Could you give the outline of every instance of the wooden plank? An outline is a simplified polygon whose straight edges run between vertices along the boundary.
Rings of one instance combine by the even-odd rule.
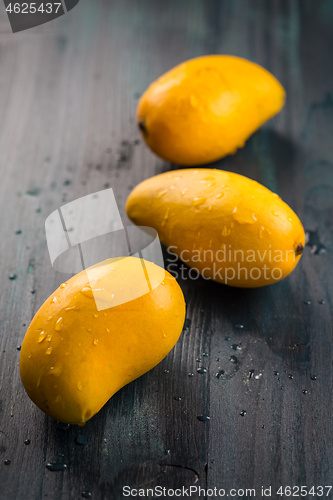
[[[332,318],[331,301],[332,285],[326,274],[332,267],[331,253],[315,254],[307,247],[300,264],[291,277],[267,289],[248,291],[229,290],[221,298],[221,305],[215,304],[211,358],[217,369],[225,369],[225,374],[210,386],[211,433],[222,436],[220,440],[210,439],[208,482],[213,485],[222,484],[226,488],[255,488],[257,495],[263,487],[272,486],[273,496],[280,486],[323,485],[332,483],[332,460],[330,454],[332,444],[331,401]],[[248,175],[268,186],[290,204],[319,241],[328,242],[332,233],[331,215],[332,157],[332,113],[333,107],[327,93],[332,87],[332,72],[323,74],[323,54],[333,42],[324,14],[329,12],[327,3],[301,5],[293,2],[256,2],[256,18],[252,18],[250,9],[246,11],[258,42],[253,47],[253,35],[248,31],[248,57],[270,69],[283,83],[287,92],[287,104],[281,115],[255,134],[239,154],[219,162],[218,167]],[[242,349],[234,353],[239,361],[236,367],[230,363],[230,343]],[[234,13],[235,19],[242,19],[244,5],[239,4]],[[236,323],[244,325],[244,330],[235,328]],[[225,47],[221,34],[220,51]],[[225,332],[231,341],[223,341]],[[219,363],[214,362],[216,357],[222,358]]]

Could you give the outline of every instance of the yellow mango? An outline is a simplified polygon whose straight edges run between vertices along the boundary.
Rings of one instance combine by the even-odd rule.
[[[20,362],[21,379],[29,396],[38,407],[56,420],[66,423],[82,425],[100,410],[109,399],[121,388],[157,365],[175,345],[182,330],[185,316],[185,304],[182,292],[176,281],[170,274],[151,262],[145,261],[132,257],[110,259],[78,274],[62,285],[48,298],[35,315],[28,329],[22,344]],[[131,301],[133,290],[142,287],[143,294],[149,284],[148,292]],[[119,304],[105,309],[99,305],[117,299],[120,294],[121,299]],[[144,276],[147,280],[146,284],[141,281]],[[110,288],[114,291],[110,298]]]
[[[188,266],[195,269],[205,278],[238,287],[259,287],[273,283],[287,276],[297,265],[305,244],[305,236],[303,226],[295,213],[279,196],[255,181],[238,174],[214,169],[184,169],[161,174],[141,182],[130,194],[126,204],[126,210],[129,217],[135,224],[152,227],[157,230],[161,241]],[[172,272],[176,268],[173,263],[168,269]],[[189,277],[197,276],[193,270]]]
[[[168,71],[149,86],[140,99],[137,110],[137,121],[144,139],[153,152],[167,161],[186,166],[200,165],[214,161],[227,155],[235,153],[237,149],[243,147],[247,139],[264,123],[280,111],[285,101],[284,89],[274,76],[259,65],[238,57],[223,55],[212,55],[189,60]]]

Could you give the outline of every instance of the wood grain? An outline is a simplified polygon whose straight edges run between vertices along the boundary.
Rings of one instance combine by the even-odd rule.
[[[79,499],[83,491],[91,491],[93,499],[121,499],[123,485],[138,487],[160,485],[170,488],[193,485],[212,488],[256,488],[259,499],[261,486],[325,486],[333,482],[332,401],[332,368],[333,136],[332,1],[198,0],[184,1],[129,0],[95,1],[81,0],[77,7],[60,19],[26,32],[11,34],[4,9],[0,5],[0,207],[1,219],[0,264],[2,280],[0,302],[0,499]],[[66,202],[112,186],[125,222],[124,204],[130,191],[140,180],[176,167],[156,158],[141,141],[135,123],[136,101],[152,80],[182,60],[207,53],[227,53],[245,57],[265,66],[277,76],[286,88],[288,100],[283,112],[257,132],[237,154],[213,165],[254,178],[278,193],[298,214],[312,237],[298,267],[287,280],[263,290],[237,290],[201,280],[178,279],[187,301],[187,324],[175,349],[159,366],[119,392],[85,428],[58,429],[56,423],[35,407],[24,392],[19,375],[19,350],[25,331],[37,308],[67,276],[52,270],[46,246],[44,226],[46,216]],[[66,470],[53,473],[46,468],[47,462],[66,462]],[[75,442],[77,435],[87,435],[88,444],[81,446]],[[197,366],[208,368],[205,374],[197,374]],[[211,418],[203,423],[196,417],[203,414]],[[237,356],[237,364],[230,361],[230,356]],[[171,256],[165,251],[166,265]]]

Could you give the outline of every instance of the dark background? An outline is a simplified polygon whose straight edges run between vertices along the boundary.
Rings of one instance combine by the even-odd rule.
[[[333,116],[333,2],[329,0],[190,0],[117,0],[101,1],[82,0],[73,10],[55,21],[22,33],[12,34],[4,7],[0,6],[0,191],[1,225],[0,252],[1,285],[0,310],[1,329],[0,376],[0,499],[79,499],[83,491],[91,491],[93,499],[122,499],[121,487],[197,485],[224,488],[257,488],[264,487],[329,485],[333,482],[332,389]],[[212,282],[179,280],[187,302],[187,325],[176,347],[160,365],[119,392],[83,429],[75,426],[64,432],[31,402],[22,388],[19,372],[19,349],[28,325],[39,306],[67,276],[52,270],[46,246],[44,224],[46,217],[64,203],[109,186],[113,188],[121,211],[132,188],[145,178],[175,167],[155,157],[141,141],[134,119],[138,98],[152,80],[185,59],[209,53],[233,54],[253,60],[271,71],[287,89],[287,104],[281,113],[257,132],[236,155],[217,162],[214,167],[238,172],[257,180],[278,193],[296,211],[311,239],[296,270],[283,282],[261,289],[249,290],[231,289]],[[47,470],[47,462],[66,462],[67,469],[58,473]],[[82,447],[74,441],[79,434],[87,436],[88,443]],[[204,423],[196,418],[200,413],[211,417]],[[208,368],[206,374],[197,374],[197,366]],[[237,356],[238,363],[230,362],[231,355]]]

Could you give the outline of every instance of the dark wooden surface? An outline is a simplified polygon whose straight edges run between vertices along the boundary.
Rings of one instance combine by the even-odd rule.
[[[332,393],[333,135],[333,0],[214,0],[118,0],[100,1],[82,0],[73,11],[51,23],[19,34],[11,34],[2,4],[0,8],[0,205],[1,223],[0,256],[1,282],[0,315],[1,325],[0,380],[0,499],[80,499],[82,491],[90,491],[94,499],[122,499],[122,486],[165,486],[172,488],[194,484],[214,488],[256,488],[259,499],[261,486],[324,486],[333,484]],[[283,282],[264,289],[242,291],[202,280],[179,279],[187,304],[187,325],[176,347],[160,365],[119,392],[83,429],[73,427],[63,432],[29,400],[22,387],[19,372],[19,347],[33,314],[53,290],[67,277],[52,270],[47,250],[44,229],[45,217],[66,202],[109,186],[113,188],[121,211],[132,187],[145,178],[174,167],[156,158],[140,140],[135,123],[137,99],[151,81],[168,69],[187,58],[209,53],[228,53],[251,59],[274,73],[287,89],[288,101],[282,113],[259,130],[236,155],[217,163],[213,166],[247,175],[277,192],[297,212],[310,234],[310,242],[295,272]],[[64,460],[68,469],[51,473],[45,464]],[[80,434],[86,435],[89,443],[80,447],[74,440]],[[196,418],[200,413],[211,417],[204,423]],[[197,374],[197,366],[207,367],[207,374]],[[230,355],[235,355],[239,363],[230,363]],[[231,347],[241,343],[237,352]]]

